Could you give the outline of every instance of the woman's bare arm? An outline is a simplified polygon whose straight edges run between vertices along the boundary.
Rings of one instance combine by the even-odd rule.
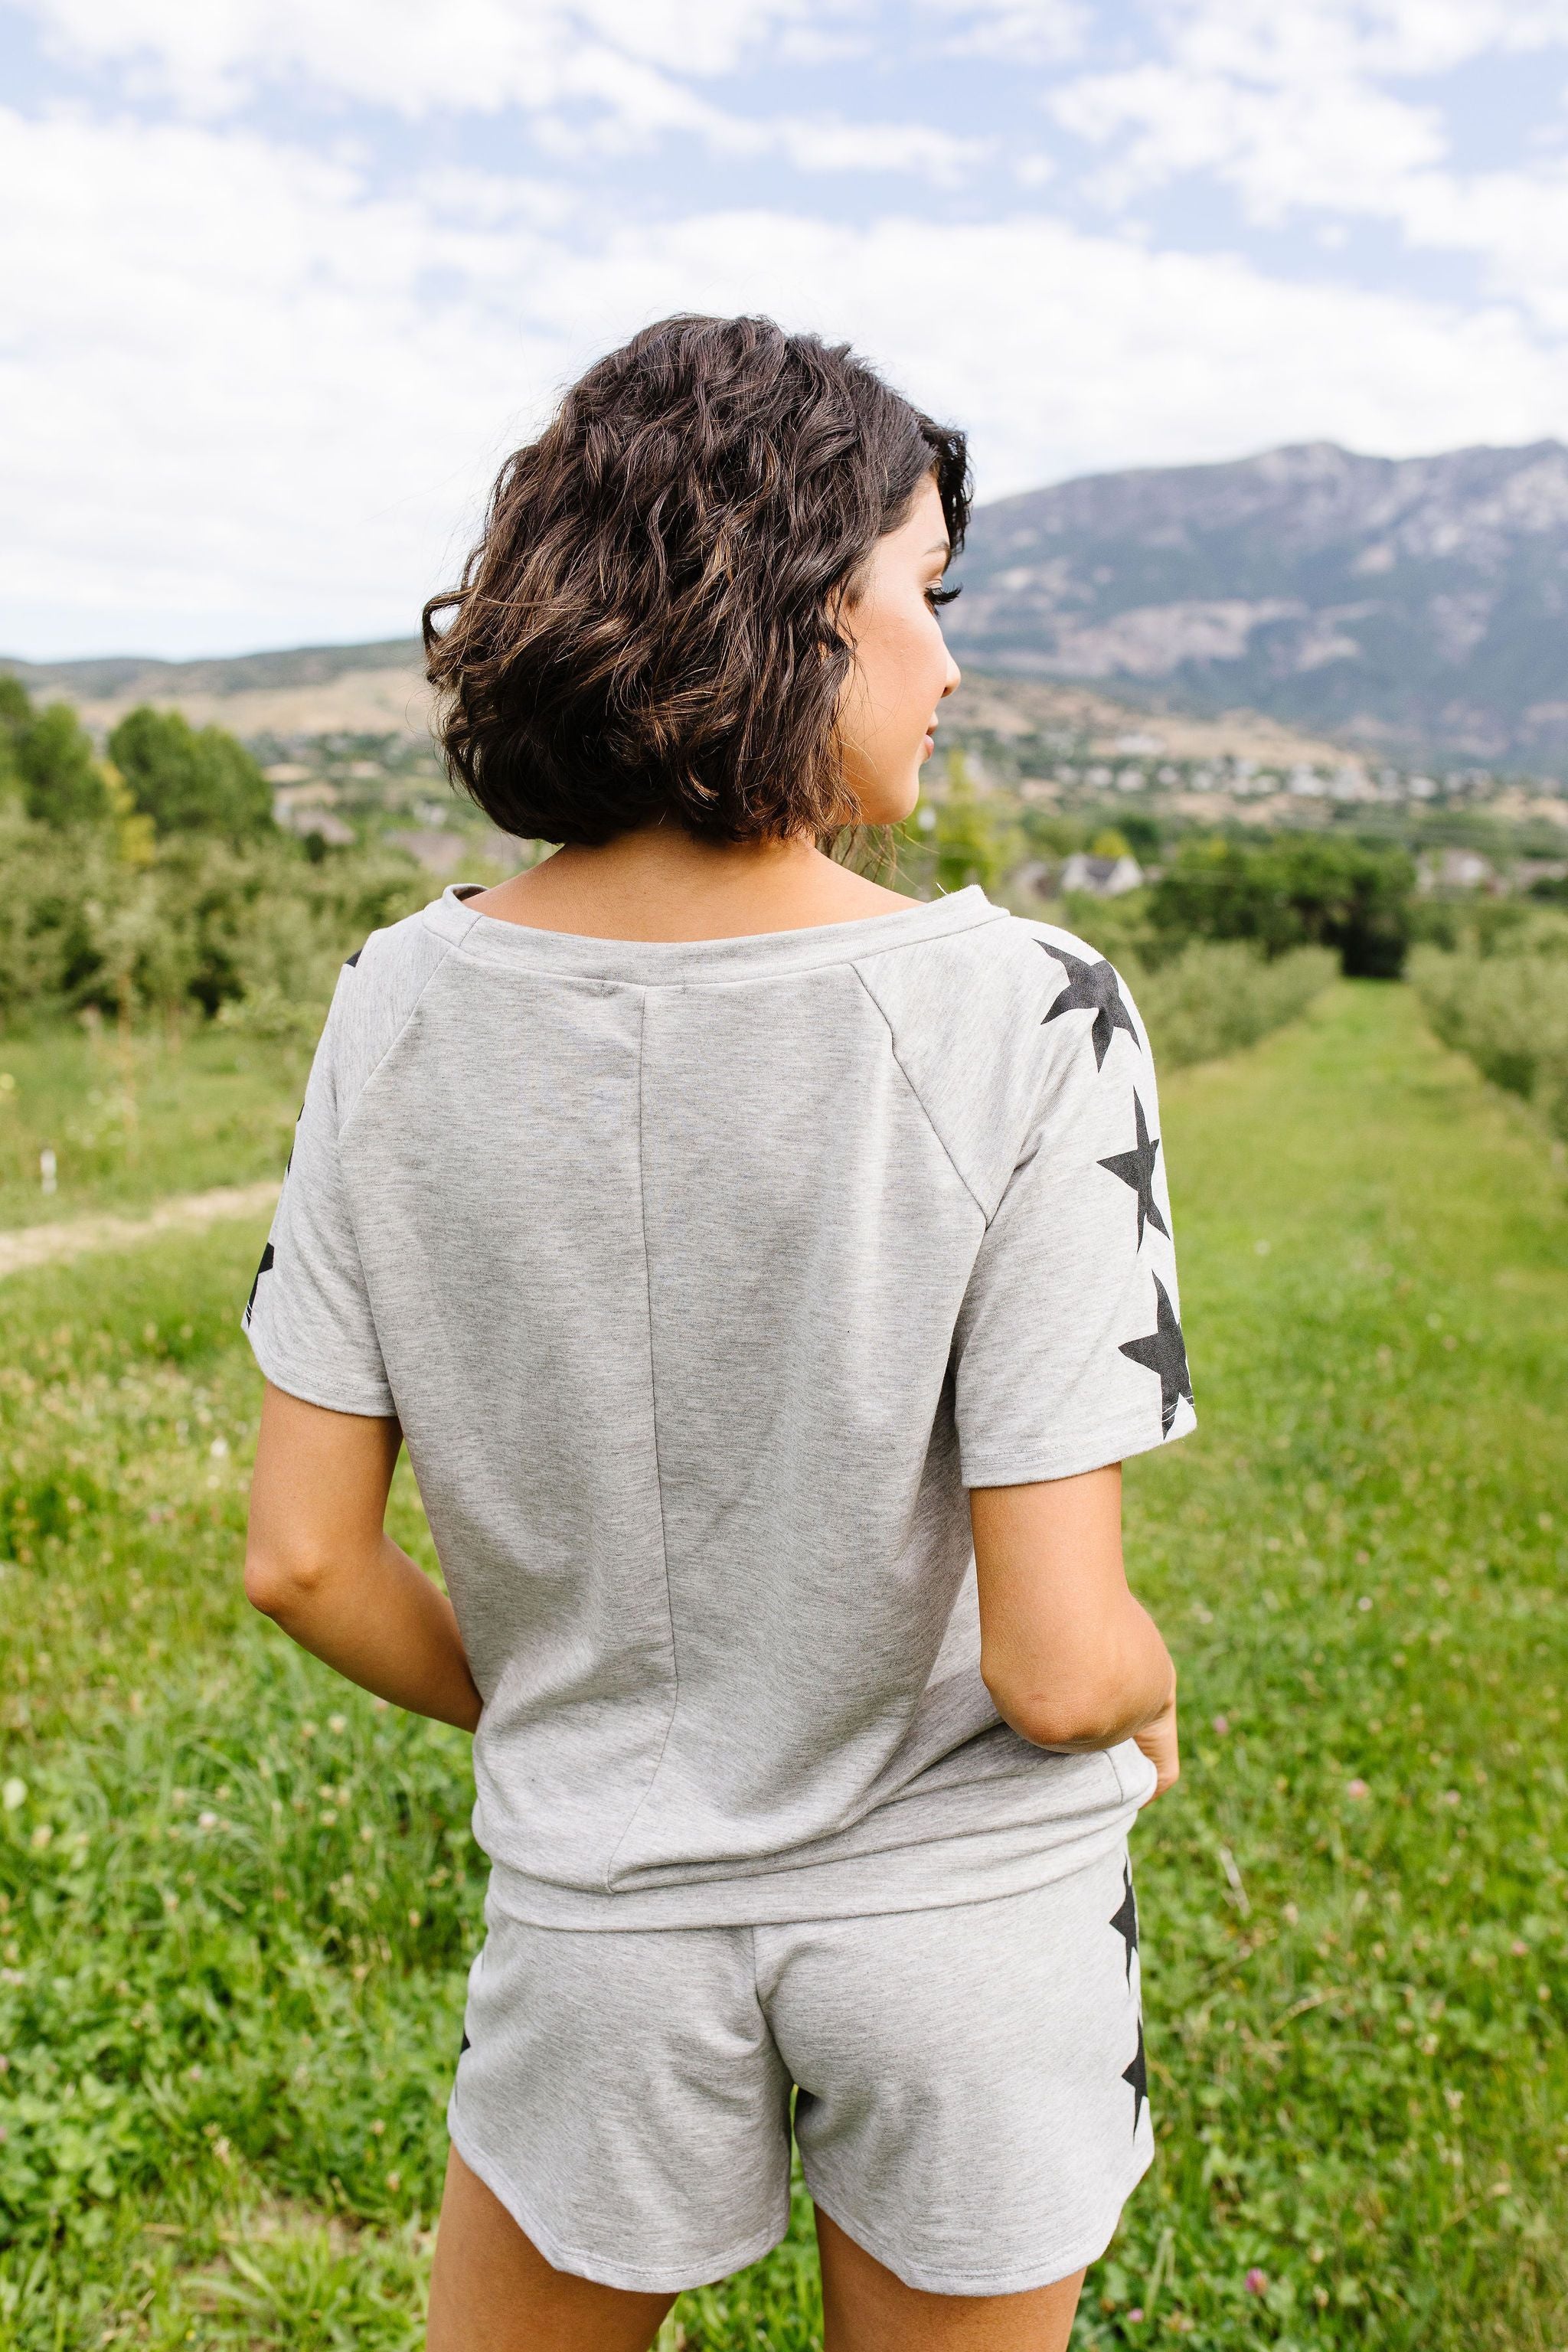
[[[1014,1486],[973,1489],[970,1496],[982,1623],[982,1675],[1000,1714],[1021,1736],[1041,1746],[1075,1750],[1100,1749],[1132,1737],[1157,1763],[1160,1792],[1177,1777],[1174,1667],[1157,1627],[1127,1587],[1122,1559],[1119,1464],[1073,1477]]]
[[[397,1421],[339,1413],[307,1403],[267,1383],[252,1484],[245,1573],[247,1597],[298,1643],[350,1680],[406,1709],[473,1730],[482,1704],[470,1675],[450,1601],[384,1531],[384,1511],[402,1439]]]

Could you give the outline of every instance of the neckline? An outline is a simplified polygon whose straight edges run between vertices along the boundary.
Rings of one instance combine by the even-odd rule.
[[[1007,909],[992,905],[977,883],[930,902],[839,922],[709,940],[669,941],[638,941],[537,929],[485,914],[466,904],[485,885],[453,882],[424,909],[425,919],[438,932],[482,961],[604,980],[662,982],[729,979],[773,971],[798,971],[843,962],[1007,917]]]

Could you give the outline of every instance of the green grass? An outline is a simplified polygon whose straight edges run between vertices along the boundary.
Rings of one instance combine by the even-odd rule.
[[[1344,986],[1249,1055],[1173,1078],[1163,1100],[1201,1432],[1130,1472],[1131,1559],[1182,1664],[1186,1772],[1136,1832],[1157,2161],[1085,2294],[1077,2344],[1551,2352],[1568,2332],[1567,1775],[1563,1762],[1568,1215],[1539,1129],[1426,1033],[1410,991]],[[237,1591],[244,1477],[259,1389],[235,1323],[261,1235],[232,1227],[128,1255],[0,1284],[0,1602],[7,1630],[0,1730],[0,2347],[412,2347],[445,2147],[442,2119],[481,1892],[462,1740],[350,1692],[247,1612]],[[789,2245],[735,2282],[682,2301],[679,2327],[702,2352],[803,2352],[817,2339],[809,2215],[801,2203]],[[395,1493],[396,1532],[418,1551],[423,1531],[405,1470]]]
[[[309,1049],[284,1040],[237,1034],[219,1026],[196,1024],[186,1032],[139,1030],[126,1051],[111,1024],[89,1036],[79,1023],[59,1022],[0,1037],[0,1228],[65,1219],[94,1208],[135,1208],[163,1196],[280,1174],[309,1066]],[[57,1155],[57,1189],[51,1195],[41,1189],[40,1153],[47,1147]]]

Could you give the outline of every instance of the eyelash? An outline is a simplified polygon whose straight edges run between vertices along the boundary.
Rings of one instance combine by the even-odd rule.
[[[926,600],[933,610],[949,604],[956,599],[962,592],[959,586],[933,586],[926,591]]]

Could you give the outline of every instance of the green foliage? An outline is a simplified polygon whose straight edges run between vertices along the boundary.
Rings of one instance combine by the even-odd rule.
[[[1412,958],[1411,977],[1433,1026],[1443,1041],[1468,1054],[1489,1080],[1526,1098],[1559,1135],[1568,1139],[1568,919],[1553,912],[1517,910],[1521,919],[1503,929],[1490,929],[1460,951],[1448,952],[1433,946],[1417,947]]]
[[[427,878],[402,856],[357,851],[312,866],[288,836],[271,833],[237,845],[200,828],[150,843],[146,866],[126,864],[119,830],[99,825],[69,835],[0,808],[0,861],[8,881],[0,898],[0,1023],[12,1025],[85,1004],[167,1012],[188,1006],[207,1014],[256,995],[304,1008],[301,1026],[314,1034],[342,961],[372,929],[416,909],[431,896]]]
[[[1022,829],[1030,854],[1046,858],[1064,858],[1085,846],[1089,836],[1089,828],[1082,819],[1035,803],[1026,803],[1021,814]]]
[[[21,682],[9,673],[0,672],[0,806],[21,800],[22,789],[16,754],[20,738],[33,718],[31,700]]]
[[[53,828],[72,828],[103,822],[112,812],[111,798],[90,740],[68,704],[55,703],[15,730],[13,754],[26,814]]]
[[[271,829],[271,794],[256,761],[232,735],[214,725],[195,731],[182,714],[142,705],[121,720],[109,739],[109,754],[131,792],[135,807],[150,817],[161,835],[206,831],[237,843]]]
[[[1392,978],[1402,970],[1409,937],[1414,866],[1404,852],[1305,835],[1281,835],[1255,845],[1216,838],[1182,843],[1149,897],[1150,921],[1167,939],[1252,940],[1271,958],[1307,943],[1334,948],[1347,976]]]
[[[1184,1777],[1135,1832],[1156,2163],[1087,2285],[1074,2352],[1184,2339],[1200,2352],[1508,2352],[1562,2342],[1568,2322],[1568,1943],[1564,1492],[1568,1220],[1544,1151],[1522,1121],[1427,1037],[1408,991],[1347,989],[1252,1055],[1175,1077],[1162,1098],[1201,1430],[1128,1471],[1131,1574],[1168,1630],[1183,1672]],[[261,1234],[236,1227],[0,1284],[0,2347],[25,2352],[105,2343],[413,2352],[445,2147],[442,2117],[483,1891],[465,1742],[343,1686],[246,1609],[238,1591],[245,1486],[260,1385],[236,1325]],[[810,2352],[821,2337],[808,2210],[797,2186],[787,2244],[735,2279],[682,2298],[675,2318],[689,2352]],[[395,1483],[393,1532],[432,1565],[406,1467]]]
[[[1174,1069],[1234,1053],[1298,1017],[1329,987],[1335,975],[1335,959],[1326,948],[1294,949],[1268,962],[1242,942],[1199,942],[1149,970],[1128,959],[1125,970],[1162,1069]]]
[[[947,792],[935,805],[935,824],[931,837],[935,854],[934,881],[939,893],[947,894],[976,882],[989,894],[997,888],[1009,867],[1016,863],[1023,844],[1010,807],[977,792],[965,757],[954,751],[947,759]]]
[[[1124,837],[1131,851],[1143,863],[1159,856],[1163,841],[1163,828],[1156,819],[1145,813],[1129,812],[1119,818],[1117,828]]]

